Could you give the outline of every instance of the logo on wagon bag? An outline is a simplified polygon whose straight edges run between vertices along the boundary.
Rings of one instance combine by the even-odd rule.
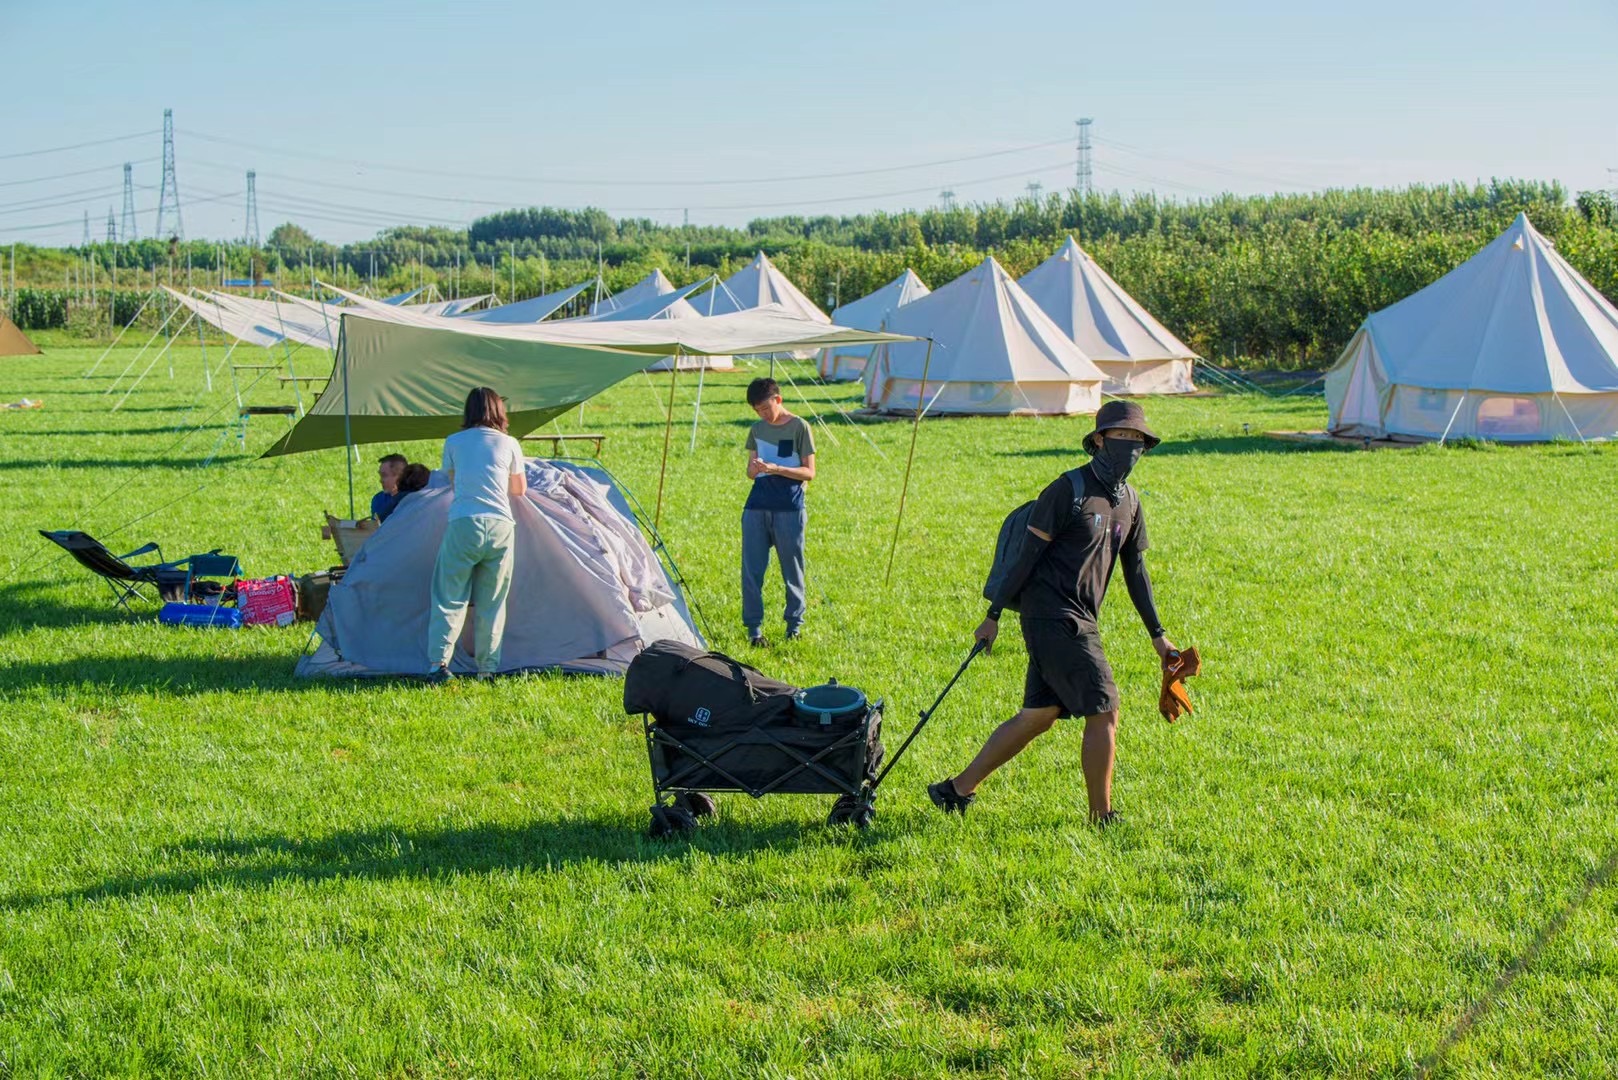
[[[711,720],[711,711],[705,707],[699,707],[688,721],[693,725],[705,727],[708,726]]]

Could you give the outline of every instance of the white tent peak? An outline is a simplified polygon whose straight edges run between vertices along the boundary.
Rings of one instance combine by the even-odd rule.
[[[656,268],[634,285],[615,295],[592,304],[588,313],[592,315],[612,312],[638,304],[648,299],[675,291],[675,287],[660,268]]]
[[[911,268],[906,268],[902,274],[868,295],[841,305],[831,313],[832,324],[879,332],[895,309],[929,294],[930,289]],[[854,346],[822,350],[818,365],[821,377],[829,381],[853,381],[861,376],[873,351],[872,346]]]
[[[1105,375],[990,255],[980,264],[944,286],[891,312],[886,332],[933,340],[930,363],[925,340],[880,346],[867,373],[867,403],[878,410],[908,411],[917,407],[925,367],[926,407],[933,411],[981,413],[1071,413],[1095,410]]]
[[[1107,391],[1117,393],[1185,392],[1194,389],[1191,378],[1195,354],[1114,280],[1070,236],[1056,253],[1023,276],[1019,282],[1029,295],[1108,376]]]

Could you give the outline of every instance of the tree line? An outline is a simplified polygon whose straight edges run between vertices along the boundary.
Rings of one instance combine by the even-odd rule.
[[[816,303],[828,308],[866,294],[910,267],[936,288],[993,254],[1014,276],[1027,272],[1072,234],[1119,283],[1197,351],[1220,362],[1285,367],[1329,364],[1367,314],[1418,290],[1469,257],[1523,211],[1597,289],[1618,300],[1618,216],[1605,192],[1586,192],[1573,199],[1558,183],[1498,180],[1487,184],[1418,185],[1394,190],[1363,189],[1181,201],[1146,194],[1070,193],[978,205],[844,216],[760,218],[740,227],[666,225],[642,219],[614,219],[600,210],[515,209],[481,217],[466,230],[401,226],[360,244],[326,245],[292,222],[277,227],[262,248],[153,241],[51,252],[32,248],[20,261],[19,278],[36,287],[18,290],[15,318],[25,327],[69,324],[73,296],[83,296],[83,274],[54,290],[52,266],[77,260],[99,267],[104,289],[116,264],[120,288],[140,288],[143,275],[170,280],[177,264],[210,278],[267,273],[284,289],[320,279],[391,292],[426,282],[462,295],[493,291],[504,301],[558,288],[601,273],[608,288],[618,291],[657,267],[681,285],[712,273],[728,275],[762,250]]]

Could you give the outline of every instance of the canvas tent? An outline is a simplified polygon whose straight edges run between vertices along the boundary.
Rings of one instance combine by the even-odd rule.
[[[461,314],[455,317],[470,321],[501,324],[537,323],[550,316],[595,282],[591,279],[562,290],[480,311]]]
[[[838,307],[831,314],[832,324],[868,330],[881,330],[889,316],[898,307],[929,294],[930,290],[912,270],[908,268],[900,276],[867,296]],[[822,349],[818,366],[820,376],[827,381],[856,381],[861,377],[873,351],[871,347]]]
[[[912,412],[920,407],[929,412],[1005,415],[1020,413],[1057,415],[1095,412],[1105,376],[1032,300],[991,255],[977,267],[935,291],[895,310],[887,321],[889,333],[934,340],[929,363],[925,340],[879,344],[866,371],[866,404],[875,411]]]
[[[528,494],[514,501],[514,563],[502,652],[502,672],[555,670],[619,674],[648,642],[665,638],[700,646],[702,642],[680,588],[643,537],[626,497],[605,471],[568,462],[528,461]],[[297,665],[300,676],[423,675],[430,667],[426,646],[433,565],[447,524],[452,493],[437,474],[434,485],[405,499],[389,520],[368,539],[330,594],[317,628],[323,643]],[[476,670],[471,653],[473,622],[470,611],[451,669],[462,674]]]
[[[639,303],[614,311],[581,318],[578,322],[613,322],[655,319],[679,319],[702,318],[685,296],[700,288],[706,282],[699,282],[667,294],[648,298]],[[644,369],[650,371],[668,371],[678,366],[680,370],[734,370],[734,358],[727,356],[683,355],[678,357],[672,356],[660,357]]]
[[[14,356],[39,355],[41,351],[8,316],[0,315],[0,356]]]
[[[832,321],[778,269],[774,266],[763,252],[759,252],[749,265],[733,274],[712,291],[695,300],[692,306],[703,316],[722,315],[764,307],[777,306],[797,317],[828,325]],[[815,353],[796,350],[783,354],[799,359],[807,359]]]
[[[660,269],[655,269],[642,280],[622,292],[610,297],[604,298],[592,304],[589,310],[590,315],[606,314],[636,305],[646,300],[675,291],[675,287]]]
[[[1325,379],[1331,432],[1350,436],[1435,438],[1472,437],[1510,441],[1618,437],[1618,309],[1581,277],[1521,213],[1508,229],[1471,258],[1429,286],[1367,318]]]
[[[1102,390],[1112,394],[1192,393],[1195,354],[1114,281],[1070,236],[1059,251],[1018,280],[1024,290],[1108,377]]]
[[[512,435],[526,434],[637,371],[654,358],[682,354],[723,356],[894,340],[886,335],[821,325],[772,308],[712,318],[661,319],[615,322],[564,321],[522,325],[484,324],[463,319],[432,318],[378,305],[344,310],[332,375],[318,399],[266,456],[360,444],[444,437],[459,429],[466,393],[476,385],[495,386],[506,399]]]

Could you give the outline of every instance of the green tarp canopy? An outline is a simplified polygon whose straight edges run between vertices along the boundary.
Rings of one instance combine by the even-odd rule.
[[[773,306],[704,319],[545,323],[520,325],[483,324],[394,310],[381,311],[370,305],[363,311],[344,311],[332,376],[321,395],[290,431],[266,452],[265,457],[351,445],[441,438],[459,430],[466,394],[476,386],[491,386],[506,399],[512,435],[529,433],[660,358],[673,354],[748,355],[911,339],[820,324]]]

